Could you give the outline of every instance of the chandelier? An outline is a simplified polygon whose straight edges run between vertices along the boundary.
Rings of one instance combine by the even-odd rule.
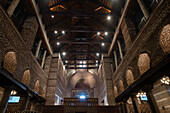
[[[170,80],[168,76],[165,76],[161,78],[163,79],[159,80],[164,84],[169,84],[170,82]]]

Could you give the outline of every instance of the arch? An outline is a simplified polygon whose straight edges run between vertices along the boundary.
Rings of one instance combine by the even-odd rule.
[[[42,97],[44,97],[45,99],[46,91],[46,87],[43,87],[42,93]]]
[[[40,87],[40,83],[38,79],[35,84],[34,91],[36,91],[38,94]]]
[[[134,81],[133,73],[132,70],[128,69],[126,72],[126,80],[128,85],[132,84]]]
[[[118,95],[118,91],[116,86],[114,86],[114,92],[116,98]]]
[[[148,54],[149,53],[143,53],[142,55],[141,53],[138,59],[138,67],[141,75],[145,73],[149,68],[150,70],[150,58]]]
[[[122,80],[120,78],[119,83],[119,88],[120,94],[123,90],[124,92],[124,85]]]
[[[80,89],[89,89],[90,87],[90,85],[86,79],[79,79],[76,84],[75,87],[75,88]]]
[[[169,25],[164,26],[162,30],[159,38],[159,42],[161,47],[165,53],[170,53],[170,24],[167,24]]]
[[[4,58],[4,62],[3,67],[9,71],[10,73],[14,73],[16,69],[17,65],[17,60],[15,52],[11,51],[7,53]]]
[[[23,83],[28,86],[29,86],[31,78],[30,70],[26,70],[23,75],[21,81]]]

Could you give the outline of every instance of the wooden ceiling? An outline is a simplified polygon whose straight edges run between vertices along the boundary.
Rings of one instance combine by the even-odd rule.
[[[116,26],[120,17],[122,7],[124,3],[124,0],[37,0],[40,8],[40,12],[42,16],[43,22],[44,22],[49,39],[51,45],[53,49],[54,53],[59,53],[66,52],[66,56],[62,55],[62,58],[65,64],[67,69],[77,69],[81,68],[94,69],[98,68],[98,65],[96,65],[96,60],[99,61],[102,53],[107,53],[111,43]],[[106,19],[110,14],[111,20]],[[82,65],[81,61],[85,61],[86,63]],[[105,32],[109,32],[106,37]],[[58,41],[61,45],[56,45]],[[96,52],[100,54],[98,57],[96,54]],[[65,34],[61,33],[65,30]],[[100,35],[96,33],[100,31]],[[54,33],[55,30],[58,33]],[[104,43],[104,46],[101,44]]]

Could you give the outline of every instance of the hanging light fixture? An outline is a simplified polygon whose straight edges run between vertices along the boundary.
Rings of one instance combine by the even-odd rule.
[[[11,95],[16,95],[18,93],[14,90],[12,90],[11,93]]]
[[[161,80],[160,80],[163,84],[167,84],[167,86],[170,82],[170,80],[168,76],[164,76],[164,78],[163,76]]]
[[[142,97],[146,96],[146,92],[140,92],[135,96],[139,98],[139,97],[143,98]]]

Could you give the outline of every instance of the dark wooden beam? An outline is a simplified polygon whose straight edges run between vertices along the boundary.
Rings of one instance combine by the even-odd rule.
[[[64,65],[96,65],[98,63],[84,63],[86,64],[80,63],[64,63]]]
[[[109,32],[112,32],[113,30],[111,28],[107,30],[108,29],[104,30],[96,30],[82,29],[72,29],[68,30],[70,29],[58,28],[54,28],[55,30],[60,31],[64,30],[66,32],[72,32],[85,33],[94,32],[92,33],[103,32],[107,32],[105,31]]]
[[[88,1],[98,5],[99,8],[101,6],[111,11],[112,15],[114,12],[115,15],[119,15],[119,13],[114,11],[113,9],[104,4],[103,4],[97,0],[86,0]],[[52,8],[58,5],[62,5],[66,3],[66,2],[77,1],[75,0],[63,0],[59,2],[58,2],[51,6],[49,7]]]
[[[81,16],[87,16],[87,17],[91,16],[89,17],[94,16],[109,16],[107,15],[114,16],[118,16],[119,18],[120,14],[114,13],[104,13],[90,12],[92,13],[88,12],[90,13],[76,12],[59,12],[49,11],[45,11],[47,12],[43,12],[43,14],[57,15],[61,15],[68,16],[76,17]]]
[[[98,67],[67,67],[67,66],[64,68],[69,69],[98,69]]]
[[[99,56],[98,58],[94,59],[95,58],[91,59],[89,58],[90,59],[85,58],[87,59],[75,59],[77,58],[73,59],[64,59],[64,58],[61,60],[66,61],[75,61],[73,60],[78,61],[86,61],[86,60],[90,61],[94,61],[98,60],[99,62],[100,58]]]

